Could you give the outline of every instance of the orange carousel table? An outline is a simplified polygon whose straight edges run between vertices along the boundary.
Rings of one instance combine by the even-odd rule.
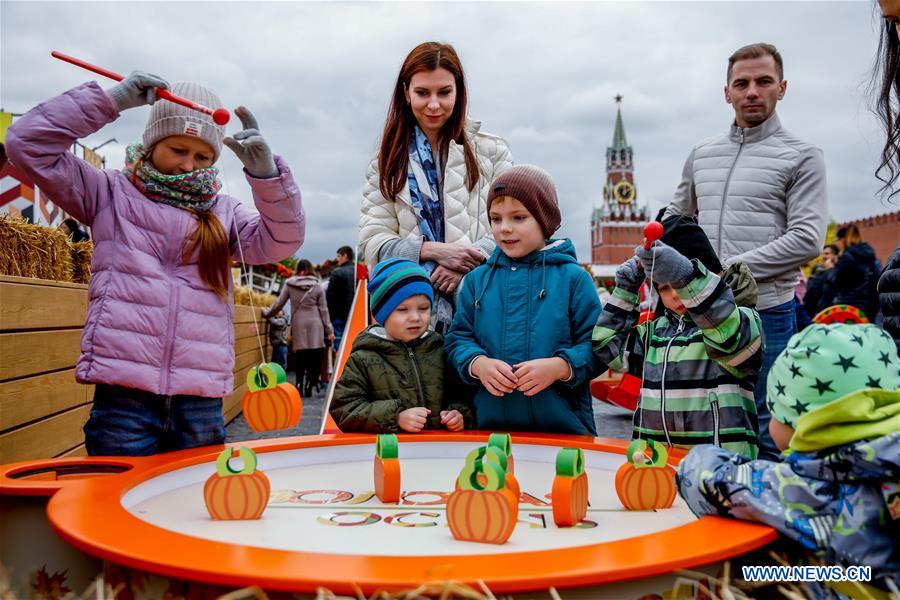
[[[469,451],[487,441],[487,433],[440,434],[398,435],[402,494],[399,504],[383,504],[374,494],[372,467],[376,441],[373,435],[347,434],[248,442],[271,483],[271,497],[261,520],[213,521],[203,502],[203,484],[214,471],[221,445],[143,458],[104,458],[33,461],[0,467],[0,500],[8,507],[46,497],[46,518],[61,538],[84,553],[111,563],[166,577],[231,587],[255,585],[271,590],[311,592],[322,586],[340,593],[408,588],[430,580],[484,581],[495,594],[555,588],[586,588],[586,597],[633,582],[729,559],[772,542],[777,534],[768,527],[713,517],[695,518],[679,498],[671,509],[655,511],[625,511],[614,491],[615,472],[624,461],[626,441],[561,435],[513,434],[515,473],[521,488],[518,524],[506,545],[481,544],[454,540],[444,517],[447,497]],[[555,527],[550,502],[557,451],[563,446],[582,448],[590,488],[587,518],[574,528]],[[683,454],[673,450],[668,463],[676,465]]]

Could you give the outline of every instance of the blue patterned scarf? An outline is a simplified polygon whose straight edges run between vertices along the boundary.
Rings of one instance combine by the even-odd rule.
[[[417,124],[409,142],[408,182],[411,202],[417,217],[420,230],[425,240],[435,242],[445,242],[444,218],[440,184],[439,167],[427,138]],[[453,317],[453,298],[436,292],[434,307],[434,329],[443,334],[448,329]],[[421,265],[430,275],[438,265],[432,260]]]
[[[411,137],[409,151],[408,181],[412,203],[417,215],[421,232],[427,241],[440,242],[445,242],[444,232],[443,211],[440,190],[440,175],[438,166],[427,138],[417,124],[414,133]]]

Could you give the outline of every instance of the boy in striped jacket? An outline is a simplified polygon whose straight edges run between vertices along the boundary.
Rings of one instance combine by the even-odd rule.
[[[690,217],[678,216],[665,220],[663,237],[648,250],[639,245],[633,257],[621,265],[616,272],[616,288],[606,302],[593,333],[593,352],[599,364],[643,377],[641,396],[634,418],[633,436],[663,442],[670,446],[689,447],[701,444],[714,444],[754,459],[759,452],[754,390],[762,355],[761,319],[753,307],[752,278],[737,264],[729,268],[729,281],[743,281],[741,296],[752,298],[739,307],[720,263],[703,230]],[[638,325],[638,291],[647,274],[660,299],[655,320]],[[744,277],[732,276],[744,272]]]

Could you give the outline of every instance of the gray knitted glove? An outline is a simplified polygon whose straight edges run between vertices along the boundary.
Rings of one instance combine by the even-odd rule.
[[[252,176],[261,179],[279,177],[279,171],[274,161],[272,153],[267,143],[260,133],[256,119],[249,110],[241,106],[235,110],[235,114],[240,118],[243,129],[232,137],[226,137],[223,141],[237,156],[244,165],[248,173]]]
[[[159,76],[141,71],[133,71],[118,84],[107,90],[107,92],[117,105],[119,112],[144,105],[153,105],[157,100],[156,88],[168,88],[169,84]]]
[[[617,268],[615,275],[615,282],[617,287],[636,293],[637,293],[645,279],[645,274],[637,257],[632,257]]]
[[[640,260],[644,270],[654,283],[669,284],[676,288],[684,287],[692,279],[694,267],[692,262],[673,248],[659,241],[655,241],[649,250],[645,249],[642,244],[635,249],[636,256]]]

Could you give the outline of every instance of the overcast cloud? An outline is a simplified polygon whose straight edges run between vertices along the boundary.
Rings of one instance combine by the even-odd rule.
[[[466,68],[471,98],[469,116],[483,121],[483,129],[508,139],[514,159],[546,167],[556,179],[564,216],[561,234],[573,238],[581,261],[589,260],[589,218],[605,182],[605,149],[612,139],[616,93],[624,94],[623,113],[627,137],[634,150],[638,196],[653,211],[667,203],[678,182],[685,157],[695,142],[726,130],[734,115],[722,94],[727,56],[739,46],[760,40],[776,44],[784,55],[788,92],[778,111],[786,128],[825,150],[831,216],[839,221],[897,209],[877,198],[878,183],[873,175],[882,139],[863,94],[877,43],[874,2],[358,3],[18,2],[0,1],[0,107],[19,113],[94,76],[48,56],[55,49],[123,73],[137,68],[159,74],[170,81],[195,80],[216,89],[229,109],[243,103],[254,112],[272,148],[287,159],[301,187],[308,218],[306,241],[299,254],[317,262],[332,256],[339,245],[355,243],[364,172],[377,146],[396,73],[407,52],[421,41],[436,40],[454,44]],[[84,141],[90,147],[115,136],[120,143],[102,148],[109,166],[121,165],[126,143],[140,139],[148,108],[124,112],[118,121]],[[220,164],[228,193],[251,202],[239,161],[225,148]],[[234,118],[227,131],[239,130]]]

